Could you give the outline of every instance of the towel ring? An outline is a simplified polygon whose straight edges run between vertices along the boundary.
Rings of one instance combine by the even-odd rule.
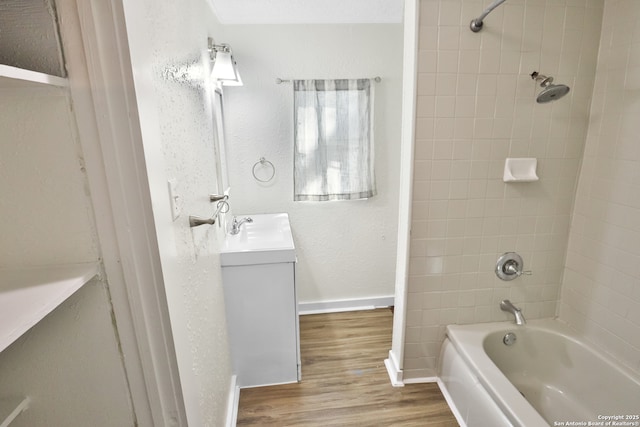
[[[258,162],[257,162],[253,165],[252,172],[254,179],[255,179],[259,182],[263,182],[264,183],[269,182],[274,178],[276,171],[276,169],[272,162],[271,162],[267,160],[263,157],[261,157]],[[272,172],[270,176],[266,179],[260,179],[256,174],[256,168],[258,165],[267,166],[271,168]]]
[[[225,213],[229,212],[230,208],[229,204],[226,200],[222,200],[217,203],[218,213]]]

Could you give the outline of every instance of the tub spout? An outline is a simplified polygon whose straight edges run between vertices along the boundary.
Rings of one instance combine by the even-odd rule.
[[[526,321],[524,317],[520,308],[518,308],[511,303],[510,300],[503,300],[500,304],[501,310],[508,312],[514,315],[516,325],[525,325]]]

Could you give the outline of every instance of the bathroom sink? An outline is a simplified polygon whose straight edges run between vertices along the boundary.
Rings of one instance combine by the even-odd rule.
[[[248,215],[254,221],[243,223],[239,233],[235,235],[227,234],[221,249],[221,266],[230,266],[291,262],[296,262],[295,249],[288,214],[284,213],[272,214],[237,215],[238,220]]]

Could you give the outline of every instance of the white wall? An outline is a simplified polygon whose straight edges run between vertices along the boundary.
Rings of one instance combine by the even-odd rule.
[[[599,55],[589,129],[576,200],[563,283],[559,317],[599,346],[636,373],[640,373],[640,146],[637,135],[640,131],[638,93],[640,86],[640,3],[634,0],[608,0],[605,4]]]
[[[527,319],[555,316],[565,259],[573,201],[588,123],[602,14],[602,2],[588,0],[562,1],[507,1],[486,18],[482,32],[474,33],[469,30],[469,21],[480,14],[484,4],[474,0],[422,0],[420,15],[415,153],[410,265],[404,365],[405,378],[433,376],[446,325],[505,320],[510,317],[499,309],[500,300],[507,298],[522,308]],[[506,184],[501,180],[506,157],[538,157],[539,182]],[[493,272],[499,254],[508,251],[518,251],[533,274],[508,282],[500,281]],[[535,99],[540,90],[529,75],[534,71],[555,77],[555,82],[569,84],[571,93],[553,104],[537,104]]]
[[[0,267],[32,266],[97,261],[98,251],[90,201],[86,195],[86,178],[81,170],[82,165],[74,133],[75,126],[68,101],[62,90],[51,90],[3,91],[0,106],[0,126],[3,136],[3,142],[0,146],[0,215],[2,219],[0,223]]]
[[[297,282],[300,302],[322,302],[393,295],[397,230],[402,72],[402,26],[398,24],[368,25],[229,25],[223,27],[224,35],[219,41],[231,43],[245,86],[225,88],[228,166],[232,191],[230,202],[234,214],[289,212],[298,255]],[[379,194],[368,201],[322,202],[293,202],[293,132],[292,87],[290,83],[277,85],[274,79],[356,78],[382,76],[382,81],[376,84],[375,125],[376,174]],[[263,156],[273,163],[277,170],[274,180],[267,184],[258,183],[252,176],[252,166]]]
[[[124,7],[146,163],[163,274],[180,378],[189,426],[224,426],[231,374],[218,250],[222,230],[217,226],[203,226],[191,229],[188,224],[188,215],[209,217],[215,208],[207,198],[217,189],[211,103],[212,89],[208,80],[207,37],[215,34],[215,19],[205,1],[192,0],[184,2],[166,1],[136,1],[124,1]],[[170,178],[176,180],[182,213],[176,221],[172,221],[167,182]]]
[[[29,396],[31,400],[29,408],[12,423],[11,427],[50,426],[69,426],[132,427],[137,425],[131,404],[127,381],[121,359],[120,347],[114,337],[108,291],[105,283],[97,278],[87,284],[0,354],[0,394],[3,398]]]

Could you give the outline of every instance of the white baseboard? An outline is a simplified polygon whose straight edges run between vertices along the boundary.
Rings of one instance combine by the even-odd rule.
[[[300,315],[316,314],[351,311],[370,310],[378,308],[393,306],[394,304],[394,295],[389,296],[344,300],[313,302],[302,302],[298,304],[299,312]]]
[[[231,382],[228,399],[227,410],[227,417],[225,425],[227,427],[236,427],[240,393],[240,389],[237,385],[237,376],[232,374]]]
[[[403,372],[400,368],[397,360],[392,350],[389,350],[389,358],[384,360],[385,366],[389,375],[390,380],[393,387],[404,387],[403,376]]]
[[[437,383],[449,407],[457,421],[460,427],[467,427],[467,425],[464,418],[456,406],[444,383],[442,382],[440,378],[437,378]]]
[[[429,383],[434,383],[438,382],[438,378],[436,377],[420,377],[416,378],[412,378],[403,380],[405,384],[410,384]]]

